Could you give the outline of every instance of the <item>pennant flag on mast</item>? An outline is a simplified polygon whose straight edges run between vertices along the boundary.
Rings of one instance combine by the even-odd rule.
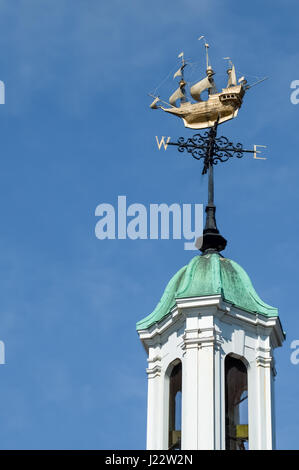
[[[174,75],[173,78],[173,79],[177,77],[182,76],[181,66]]]
[[[184,60],[184,52],[181,52],[178,56],[178,58],[182,58],[182,62],[183,64],[175,73],[173,77],[173,79],[177,77],[183,76],[182,75],[182,71],[185,65]]]

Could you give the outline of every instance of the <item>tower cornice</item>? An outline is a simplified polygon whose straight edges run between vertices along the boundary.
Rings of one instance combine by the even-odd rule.
[[[214,321],[218,319],[226,323],[238,325],[242,328],[248,329],[259,336],[264,336],[269,337],[273,347],[281,346],[285,336],[278,317],[267,317],[260,314],[248,312],[237,307],[231,305],[223,300],[221,295],[177,299],[176,304],[168,316],[150,327],[146,329],[138,331],[139,336],[146,349],[150,346],[163,342],[163,336],[172,328],[178,329],[180,324],[186,328],[185,332],[186,344],[202,343],[215,340]],[[186,327],[187,319],[194,317],[202,318],[206,316],[214,318],[212,326],[204,330],[199,328],[190,330]],[[209,340],[205,340],[205,335],[208,333]]]

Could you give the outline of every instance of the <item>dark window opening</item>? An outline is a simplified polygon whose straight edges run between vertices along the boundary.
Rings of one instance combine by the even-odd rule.
[[[181,363],[174,366],[170,375],[169,382],[169,448],[175,450],[181,450],[181,417],[182,395],[182,367]]]
[[[247,369],[242,361],[231,356],[227,356],[225,360],[225,412],[226,446],[226,450],[248,450],[248,397],[247,374]]]

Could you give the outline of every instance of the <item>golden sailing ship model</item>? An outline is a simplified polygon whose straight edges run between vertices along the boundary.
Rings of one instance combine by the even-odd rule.
[[[191,86],[189,92],[195,102],[188,100],[187,89],[187,84],[184,78],[184,70],[187,64],[185,61],[183,52],[178,56],[183,62],[172,78],[180,77],[179,86],[169,98],[169,103],[162,100],[157,96],[150,94],[155,99],[150,106],[153,110],[159,108],[182,119],[185,127],[193,129],[200,129],[212,127],[217,120],[219,124],[236,117],[241,106],[245,93],[250,87],[243,76],[237,80],[235,67],[229,58],[224,58],[229,60],[229,67],[227,71],[228,79],[226,87],[220,92],[217,91],[213,76],[215,73],[210,65],[208,51],[209,45],[205,42],[206,56],[206,76]],[[208,99],[203,101],[202,94],[206,90],[208,90]],[[256,84],[264,80],[263,78],[254,84]],[[169,105],[167,108],[163,104]],[[199,39],[203,39],[202,35]]]

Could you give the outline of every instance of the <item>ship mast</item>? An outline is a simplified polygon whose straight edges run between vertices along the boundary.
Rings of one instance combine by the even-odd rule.
[[[204,45],[205,49],[206,57],[206,73],[209,81],[211,85],[208,89],[208,93],[209,95],[217,93],[217,92],[214,80],[213,79],[214,72],[211,65],[210,66],[209,57],[209,52],[208,54],[209,45],[206,41],[204,36],[201,36],[197,39],[199,40],[204,39],[205,41]]]
[[[182,103],[186,103],[187,100],[185,87],[186,83],[184,79],[184,69],[187,64],[186,63],[184,57],[184,52],[181,52],[177,57],[182,59],[182,64],[178,70],[174,74],[173,78],[180,77],[179,86],[170,97],[169,100],[170,105],[177,108],[177,104],[176,103],[178,99]]]
[[[207,72],[210,67],[209,62],[209,56],[208,54],[209,44],[207,43],[204,44],[206,51],[206,68]]]
[[[183,96],[181,99],[181,103],[185,103],[187,101],[186,96],[186,92],[185,87],[186,83],[184,79],[184,69],[186,65],[186,63],[184,57],[184,52],[182,52],[177,56],[182,59],[182,64],[180,68],[181,75],[181,79],[179,83],[180,88],[182,92]]]

